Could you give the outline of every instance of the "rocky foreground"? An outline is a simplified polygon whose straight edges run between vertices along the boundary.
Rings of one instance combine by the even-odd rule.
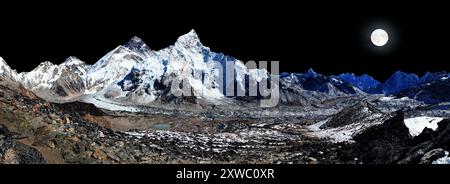
[[[41,99],[21,86],[3,77],[0,81],[0,163],[38,164],[45,163],[206,163],[292,163],[297,164],[342,163],[358,164],[363,163],[414,163],[427,164],[446,161],[450,144],[450,121],[445,119],[438,123],[438,128],[434,130],[426,128],[420,135],[412,137],[404,122],[405,114],[401,111],[386,113],[376,109],[368,102],[358,103],[338,112],[333,111],[326,113],[326,108],[315,109],[322,112],[321,116],[311,115],[262,116],[245,114],[241,116],[215,116],[207,113],[194,115],[181,112],[145,114],[115,113],[101,110],[92,105],[78,102],[59,104],[51,103]],[[302,111],[297,107],[287,107],[292,111]],[[320,118],[328,120],[320,122]],[[320,136],[324,134],[336,136]],[[345,139],[350,135],[350,139]]]

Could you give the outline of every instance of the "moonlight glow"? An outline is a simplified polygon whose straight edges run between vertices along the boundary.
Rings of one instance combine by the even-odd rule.
[[[377,29],[373,31],[371,35],[371,40],[374,45],[379,47],[383,46],[387,43],[389,38],[388,34],[385,30],[381,29]]]

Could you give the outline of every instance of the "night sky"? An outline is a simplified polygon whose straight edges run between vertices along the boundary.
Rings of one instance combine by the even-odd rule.
[[[202,3],[204,7],[192,2],[181,4],[173,2],[165,4],[138,3],[130,1],[126,3],[104,5],[99,3],[32,4],[2,5],[0,16],[0,54],[12,68],[22,71],[30,71],[41,62],[48,60],[54,63],[60,63],[70,56],[75,56],[88,63],[94,63],[109,51],[126,42],[133,36],[141,37],[153,50],[158,50],[174,43],[178,37],[191,29],[195,29],[204,45],[209,47],[214,51],[233,56],[243,61],[254,60],[280,61],[282,71],[291,72],[303,72],[312,67],[318,72],[326,74],[336,74],[344,72],[353,72],[357,74],[367,73],[382,81],[395,71],[400,70],[422,74],[426,71],[450,71],[449,62],[450,36],[448,27],[450,12],[445,10],[446,5],[406,4],[394,4],[382,1],[358,4],[350,3],[331,3],[321,2],[316,4],[250,3],[246,4],[238,3],[227,4],[223,3]],[[370,41],[370,32],[377,28],[384,28],[389,34],[390,40],[384,48],[376,48]]]

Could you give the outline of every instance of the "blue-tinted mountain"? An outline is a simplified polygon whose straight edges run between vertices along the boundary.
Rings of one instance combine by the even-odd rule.
[[[364,74],[360,76],[356,76],[355,74],[351,73],[344,73],[337,76],[337,77],[351,84],[356,87],[365,92],[372,93],[377,86],[380,85],[380,82],[376,80],[372,77],[366,74]]]
[[[440,79],[437,80],[430,83],[427,83],[407,89],[396,93],[396,96],[400,97],[404,97],[406,96],[412,99],[416,99],[417,100],[422,101],[428,104],[434,104],[444,102],[450,102],[450,79],[447,77],[449,76],[445,76]]]
[[[380,86],[381,92],[388,95],[396,93],[406,89],[411,88],[420,84],[419,77],[415,74],[410,74],[400,71],[398,71],[393,74]]]
[[[448,75],[445,71],[439,71],[441,72],[430,73],[432,72],[427,72],[419,79],[419,83],[422,84],[433,82],[441,79],[445,77],[448,77],[449,73]]]
[[[291,73],[293,74],[285,73],[281,74],[281,79],[288,82],[290,86],[295,85],[299,85],[302,89],[310,91],[315,91],[331,95],[350,95],[360,93],[362,92],[349,83],[337,77],[333,76],[327,76],[317,73],[313,69],[309,69],[306,73]]]

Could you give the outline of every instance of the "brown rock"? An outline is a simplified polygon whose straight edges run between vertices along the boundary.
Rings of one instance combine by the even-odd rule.
[[[37,112],[39,111],[40,107],[40,105],[38,104],[34,105],[32,108],[32,112],[36,113]]]
[[[75,142],[81,142],[81,140],[76,136],[72,137],[68,139]]]
[[[19,161],[17,159],[15,155],[16,155],[15,151],[12,149],[8,149],[6,152],[4,157],[5,163],[10,164],[19,164]]]
[[[106,160],[107,158],[107,156],[102,150],[98,149],[97,150],[96,149],[92,155],[93,158],[101,160]]]

